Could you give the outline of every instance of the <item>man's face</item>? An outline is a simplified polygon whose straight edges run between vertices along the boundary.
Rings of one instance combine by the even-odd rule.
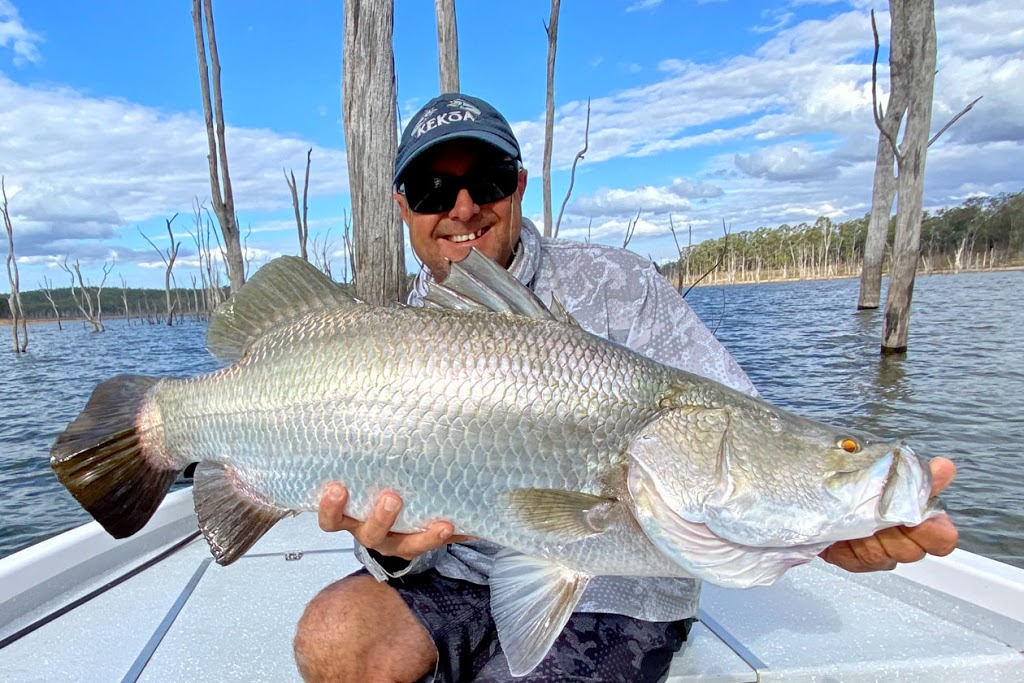
[[[447,273],[449,261],[461,261],[474,247],[507,268],[511,264],[515,247],[519,240],[521,228],[521,199],[526,186],[527,174],[525,168],[519,172],[517,188],[510,196],[479,206],[465,187],[461,188],[451,209],[440,213],[417,213],[410,208],[409,198],[397,192],[393,195],[400,207],[402,217],[409,229],[411,247],[418,257],[437,277]],[[428,179],[439,174],[460,177],[484,172],[487,167],[503,160],[499,152],[486,144],[465,140],[454,140],[429,150],[402,176],[411,186],[413,178]]]

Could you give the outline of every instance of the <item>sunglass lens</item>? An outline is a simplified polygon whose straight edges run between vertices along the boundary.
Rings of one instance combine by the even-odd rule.
[[[464,176],[455,176],[438,173],[409,178],[404,183],[404,191],[410,207],[415,213],[440,213],[450,211],[454,205],[461,189],[466,188],[475,203],[479,205],[489,204],[511,195],[518,188],[518,165],[514,162],[504,162],[499,164],[473,169]]]

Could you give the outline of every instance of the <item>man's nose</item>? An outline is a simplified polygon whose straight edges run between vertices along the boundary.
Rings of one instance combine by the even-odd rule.
[[[464,221],[468,221],[479,212],[479,207],[473,200],[467,189],[461,188],[458,194],[454,205],[449,213],[449,217],[456,220]]]

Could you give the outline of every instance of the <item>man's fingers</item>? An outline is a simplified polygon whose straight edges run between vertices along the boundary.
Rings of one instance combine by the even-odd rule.
[[[947,515],[942,515],[927,520],[915,527],[898,527],[905,535],[928,554],[940,556],[948,555],[957,547],[959,536],[958,530]]]
[[[936,496],[941,492],[952,482],[956,475],[956,466],[951,460],[939,457],[935,458],[930,461],[930,468],[932,476],[932,485],[931,496]]]
[[[348,530],[350,526],[346,524],[345,507],[348,501],[348,493],[346,488],[336,483],[331,483],[321,499],[318,509],[318,519],[320,528],[325,531],[332,532]]]
[[[908,529],[901,527],[892,527],[877,532],[875,536],[889,558],[900,563],[909,563],[919,561],[928,553],[906,533]]]
[[[392,534],[384,545],[388,554],[411,560],[417,556],[443,546],[452,541],[454,529],[449,522],[435,522],[427,529],[421,532],[408,534]]]
[[[867,567],[873,570],[890,570],[896,567],[896,562],[889,556],[881,542],[878,540],[877,535],[862,539],[852,540],[849,543],[851,549],[858,559]]]
[[[364,547],[373,549],[386,554],[393,554],[386,552],[385,548],[380,547],[388,537],[390,531],[397,519],[402,506],[402,501],[395,493],[385,492],[379,498],[370,517],[351,532]]]

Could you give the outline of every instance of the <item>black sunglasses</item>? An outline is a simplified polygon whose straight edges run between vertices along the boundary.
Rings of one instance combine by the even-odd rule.
[[[406,196],[410,209],[417,213],[441,213],[450,211],[455,205],[459,192],[464,188],[468,191],[474,202],[479,205],[489,204],[505,198],[514,193],[517,189],[520,166],[518,161],[511,160],[475,167],[462,176],[429,172],[413,173],[400,184],[399,191]]]

